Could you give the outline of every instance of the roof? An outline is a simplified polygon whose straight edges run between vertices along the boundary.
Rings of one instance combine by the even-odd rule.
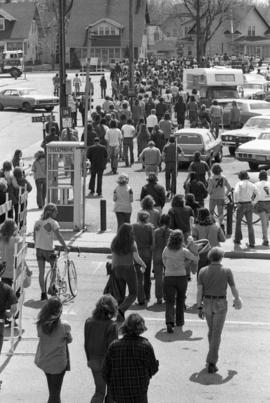
[[[32,2],[25,2],[21,3],[15,3],[1,4],[0,11],[0,15],[2,15],[1,12],[2,10],[14,19],[8,20],[11,22],[10,29],[6,29],[5,31],[0,31],[0,40],[13,39],[25,39],[29,37],[30,28],[35,15],[36,9],[36,5]],[[4,19],[6,17],[3,15]]]
[[[101,19],[107,18],[123,26],[122,47],[126,47],[128,44],[128,38],[129,34],[128,29],[129,1],[125,0],[74,0],[74,3],[71,12],[67,33],[66,46],[72,48],[81,47],[85,46],[85,39],[87,26],[94,24]],[[137,0],[133,3],[135,4],[134,17],[134,46],[136,47],[141,46],[146,21],[147,13],[146,0]]]
[[[249,42],[253,42],[265,40],[269,40],[270,39],[264,36],[241,36],[237,38],[233,41],[236,42],[242,42],[244,41]]]
[[[109,18],[102,18],[100,19],[90,26],[94,26],[99,24],[103,22],[107,22],[109,24],[115,25],[117,28],[122,29],[124,26],[113,20]]]
[[[0,8],[0,15],[6,19],[6,20],[11,21],[15,21],[16,19],[10,14],[4,10],[5,9]]]

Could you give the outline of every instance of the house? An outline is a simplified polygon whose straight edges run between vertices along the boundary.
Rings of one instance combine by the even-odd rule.
[[[39,15],[36,5],[32,2],[20,2],[16,3],[0,3],[0,52],[11,50],[23,50],[25,62],[35,63],[41,59],[42,49],[41,43],[42,31]]]
[[[80,67],[87,56],[87,43],[89,43],[91,57],[96,58],[105,65],[109,64],[113,61],[118,61],[128,57],[129,49],[129,1],[125,0],[74,0],[70,18],[68,25],[66,42],[67,60],[71,67]],[[146,57],[146,22],[147,4],[146,0],[134,0],[134,58]],[[87,35],[91,35],[88,42]]]
[[[160,41],[163,41],[166,37],[159,25],[154,24],[150,24],[146,27],[147,45],[147,53],[149,56],[155,54],[155,48],[156,44]]]

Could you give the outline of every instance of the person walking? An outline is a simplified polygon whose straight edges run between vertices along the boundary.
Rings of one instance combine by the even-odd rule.
[[[232,107],[230,113],[230,129],[232,130],[237,129],[240,127],[241,123],[241,114],[240,109],[237,104],[236,101],[232,101]]]
[[[183,196],[177,193],[173,198],[171,203],[171,207],[168,212],[170,219],[170,223],[169,225],[172,230],[179,229],[183,231],[185,241],[186,241],[191,232],[191,229],[194,222],[194,218],[193,211],[191,207],[185,205]]]
[[[155,203],[153,207],[161,211],[163,208],[165,204],[166,199],[165,192],[165,188],[161,185],[156,182],[158,182],[158,178],[156,174],[154,173],[149,173],[149,175],[146,179],[148,183],[143,186],[141,190],[140,198],[140,202],[145,196],[149,195],[153,197]]]
[[[190,171],[192,172],[189,172],[188,176],[185,182],[184,183],[184,187],[186,194],[193,194],[195,199],[195,201],[199,203],[200,207],[204,207],[204,200],[208,195],[208,193],[206,187],[204,183],[198,179],[198,176],[196,172]]]
[[[169,113],[165,113],[164,118],[161,119],[159,123],[160,130],[163,132],[165,140],[165,143],[167,143],[172,133],[173,129],[173,124],[171,120],[170,115]]]
[[[155,356],[153,348],[149,341],[140,335],[147,330],[144,319],[138,313],[132,313],[125,321],[121,329],[123,336],[124,337],[113,342],[109,347],[104,361],[102,374],[105,380],[111,393],[115,403],[136,403],[148,403],[148,399],[147,394],[149,386],[150,380],[158,371],[159,363]]]
[[[118,313],[116,321],[123,322],[125,318],[125,312],[132,304],[136,300],[137,294],[137,277],[134,265],[134,261],[141,266],[141,270],[145,270],[146,266],[138,253],[138,249],[134,238],[134,234],[132,225],[128,223],[123,223],[120,227],[116,235],[113,239],[111,244],[112,260],[112,267],[115,272],[115,276],[117,280],[119,288]],[[126,286],[128,287],[128,296],[125,296]]]
[[[222,173],[222,169],[219,163],[215,163],[212,167],[212,173],[213,175],[209,178],[208,183],[209,205],[209,211],[213,217],[216,206],[217,208],[218,220],[221,227],[224,232],[223,218],[224,220],[224,213],[225,197],[230,193],[232,189],[226,177]]]
[[[159,166],[161,162],[162,159],[160,150],[156,147],[155,148],[155,144],[152,140],[148,142],[148,147],[145,148],[142,152],[139,157],[140,161],[144,164],[146,176],[148,176],[150,172],[154,172],[158,175],[159,170]]]
[[[186,108],[187,110],[186,105],[184,101],[182,96],[179,96],[179,97],[175,105],[174,110],[176,114],[178,126],[179,130],[180,129],[184,128],[185,124]]]
[[[70,108],[71,113],[72,127],[73,129],[77,127],[77,103],[75,93],[73,93],[68,95],[67,103],[69,108]]]
[[[150,134],[146,126],[146,124],[142,123],[137,126],[137,138],[138,156],[139,158],[139,156],[143,150],[143,149],[147,147],[148,142],[150,139]]]
[[[147,211],[148,212],[150,216],[149,221],[153,226],[155,228],[157,228],[159,226],[160,218],[161,214],[159,209],[154,208],[155,201],[151,195],[146,195],[141,201],[141,210],[140,209],[137,215],[137,221],[139,220],[138,216],[141,211]]]
[[[33,172],[35,182],[36,186],[36,200],[38,208],[41,209],[43,208],[45,204],[46,194],[46,163],[45,152],[41,150],[39,150],[34,154],[35,159],[32,165],[31,171]]]
[[[136,131],[131,119],[128,119],[126,124],[122,126],[121,131],[122,131],[123,145],[123,150],[125,162],[126,167],[131,166],[134,164],[133,140],[135,136]],[[130,153],[130,164],[129,161],[129,151]]]
[[[20,231],[23,220],[19,216],[19,203],[21,203],[20,208],[22,212],[24,208],[24,204],[20,202],[20,190],[22,195],[25,191],[26,190],[29,194],[32,190],[32,186],[29,181],[25,178],[25,175],[21,167],[16,167],[13,171],[12,186],[13,184],[13,203],[15,215],[15,221],[18,226],[18,228]]]
[[[254,207],[259,215],[261,219],[263,241],[262,246],[269,246],[268,233],[270,213],[270,183],[268,179],[267,171],[261,170],[259,174],[259,181],[255,183],[255,196],[254,203],[255,203]]]
[[[45,283],[44,279],[45,271],[45,266],[46,262],[50,263],[52,269],[54,265],[56,257],[54,253],[53,254],[54,248],[53,244],[54,234],[66,251],[68,250],[67,246],[59,230],[60,228],[59,223],[55,219],[58,213],[56,205],[52,203],[45,205],[42,215],[40,219],[35,222],[34,227],[34,239],[36,251],[36,255],[39,271],[39,283],[41,291],[41,300],[46,300],[47,296],[45,288]],[[55,277],[56,273],[54,271],[54,275],[52,279],[52,283],[49,288],[48,293],[55,294],[56,290],[54,285]]]
[[[164,286],[164,268],[162,259],[162,255],[163,251],[167,244],[169,236],[172,231],[169,227],[170,222],[170,218],[168,214],[162,214],[160,218],[160,226],[154,230],[153,249],[153,269],[155,281],[155,296],[157,300],[157,304],[162,304],[164,296],[163,290]]]
[[[169,141],[164,147],[162,153],[162,158],[165,163],[165,178],[167,197],[173,197],[176,193],[176,180],[178,161],[178,155],[184,156],[183,151],[179,145],[176,145],[175,136],[169,136]]]
[[[159,122],[164,116],[168,109],[168,107],[166,103],[164,102],[164,98],[160,96],[159,101],[156,105],[156,113],[158,121]]]
[[[57,298],[50,298],[43,306],[39,313],[37,323],[37,332],[39,340],[35,357],[35,364],[45,373],[47,380],[49,392],[49,398],[48,403],[61,403],[60,395],[63,381],[66,371],[70,370],[70,363],[68,349],[68,344],[72,342],[71,327],[68,322],[60,320],[61,318],[63,307],[61,301]]]
[[[138,222],[133,224],[134,237],[137,244],[139,254],[146,266],[144,273],[143,274],[140,267],[137,263],[135,266],[137,277],[138,290],[137,297],[139,305],[143,305],[149,302],[151,297],[151,267],[152,259],[153,237],[153,233],[154,227],[149,222],[150,214],[146,211],[140,211],[138,214]]]
[[[151,111],[150,115],[147,116],[146,122],[147,128],[150,134],[151,134],[154,127],[158,125],[158,119],[156,115],[156,109],[151,109]]]
[[[217,100],[214,100],[212,103],[211,108],[210,106],[209,114],[211,122],[211,129],[212,133],[215,137],[217,139],[219,135],[219,128],[223,123],[223,110],[221,106],[219,106]]]
[[[190,98],[189,102],[187,105],[187,109],[190,123],[190,127],[193,128],[197,127],[198,123],[198,104],[193,95],[191,95]]]
[[[248,229],[249,247],[254,249],[255,245],[255,238],[252,220],[253,207],[252,202],[256,193],[256,188],[254,184],[249,181],[249,176],[247,171],[240,171],[239,176],[238,174],[239,180],[235,187],[234,195],[234,199],[237,204],[236,217],[236,222],[234,242],[237,246],[241,243],[242,237],[241,222],[244,215],[247,222]]]
[[[80,92],[80,90],[82,83],[78,73],[76,73],[74,78],[73,80],[73,84],[75,92],[75,96],[78,96]]]
[[[233,274],[230,268],[227,268],[222,265],[222,260],[224,256],[224,251],[219,247],[213,247],[208,254],[209,266],[202,268],[198,276],[197,287],[197,298],[198,316],[202,319],[206,318],[208,329],[208,336],[209,348],[206,360],[208,373],[214,373],[218,371],[217,365],[219,348],[221,340],[221,336],[226,317],[228,307],[227,296],[227,286],[229,285],[234,298],[233,305],[235,309],[241,309],[242,303],[239,293],[235,285]]]
[[[174,325],[182,327],[184,324],[184,309],[187,286],[187,274],[185,262],[187,260],[197,263],[198,261],[198,257],[186,248],[184,246],[184,238],[182,230],[175,230],[170,233],[167,245],[162,254],[162,259],[165,269],[164,288],[164,292],[166,296],[166,308],[165,317],[168,333],[174,333],[173,329]],[[176,301],[176,315],[174,306]]]
[[[90,195],[94,196],[95,190],[95,182],[97,176],[97,185],[96,192],[98,196],[102,196],[102,185],[103,173],[106,168],[107,160],[107,150],[105,146],[101,145],[99,137],[94,138],[94,145],[89,147],[87,151],[87,158],[90,160],[91,166],[90,168],[91,176],[89,184]]]
[[[104,74],[103,74],[100,80],[101,97],[103,99],[105,99],[106,95],[107,86],[107,82]]]
[[[113,174],[117,174],[118,162],[119,156],[119,152],[121,148],[122,138],[121,130],[117,128],[116,120],[112,120],[110,123],[110,127],[107,131],[105,137],[106,140],[108,145],[108,151],[111,164],[111,171]]]
[[[207,239],[209,242],[211,247],[220,246],[220,242],[225,242],[225,237],[224,233],[219,224],[215,222],[215,220],[212,215],[210,215],[208,208],[200,208],[198,211],[198,218],[196,224],[192,228],[192,236],[194,240]]]
[[[117,182],[118,184],[113,193],[114,211],[116,215],[118,227],[118,230],[123,223],[130,223],[130,219],[132,211],[133,193],[132,189],[128,183],[129,179],[128,175],[123,173],[119,175]]]
[[[105,397],[106,403],[114,403],[110,395],[109,397],[108,389],[106,392],[106,383],[103,378],[102,373],[102,367],[109,346],[114,340],[118,339],[118,331],[116,322],[113,320],[117,313],[117,302],[111,295],[107,294],[99,298],[91,317],[90,317],[85,321],[84,330],[84,346],[88,367],[91,369],[95,385],[95,392],[91,399],[91,403],[103,403]]]
[[[12,161],[13,168],[18,167],[22,168],[22,169],[24,168],[24,164],[22,158],[22,151],[20,149],[16,149],[13,156]]]

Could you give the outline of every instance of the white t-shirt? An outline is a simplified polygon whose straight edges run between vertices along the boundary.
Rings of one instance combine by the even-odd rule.
[[[133,138],[135,133],[135,127],[132,125],[126,124],[122,126],[122,131],[124,139],[125,138]]]
[[[156,126],[157,124],[158,126],[158,120],[156,115],[150,114],[147,118],[147,127],[150,128],[148,127],[152,128]]]
[[[108,143],[108,145],[112,147],[115,146],[119,147],[121,143],[122,137],[122,135],[120,129],[116,128],[109,128],[106,133],[105,138]]]
[[[51,218],[44,220],[39,219],[41,220],[36,221],[34,228],[35,236],[35,247],[41,249],[50,251],[54,249],[53,245],[54,235],[54,231],[58,230],[60,227],[58,223],[58,222]]]
[[[270,182],[262,180],[263,181],[256,182],[255,185],[256,189],[255,190],[256,196],[255,201],[270,201]]]

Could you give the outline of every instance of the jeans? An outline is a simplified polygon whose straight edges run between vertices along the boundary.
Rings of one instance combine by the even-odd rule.
[[[117,212],[116,211],[116,215],[118,226],[118,231],[120,227],[123,223],[130,223],[131,213]]]
[[[145,168],[145,173],[148,178],[149,174],[149,173],[153,173],[154,172],[157,176],[159,171],[159,167],[158,165],[150,164],[152,165],[144,164]]]
[[[65,375],[65,371],[61,372],[63,373],[57,374],[49,374],[45,373],[47,380],[49,392],[49,398],[48,403],[61,403],[60,394],[64,376]]]
[[[4,334],[4,322],[0,322],[0,356],[1,354],[3,344]]]
[[[95,191],[95,187],[96,175],[97,177],[97,186],[96,193],[99,195],[103,194],[102,193],[102,184],[103,170],[97,169],[91,167],[91,175],[89,185],[89,189],[93,194]]]
[[[117,171],[118,166],[119,152],[119,147],[115,146],[109,146],[109,156],[111,163],[111,168],[114,173],[118,172]]]
[[[218,217],[219,223],[222,224],[223,223],[224,215],[224,199],[210,199],[209,202],[209,211],[211,215],[215,215],[214,214],[215,207],[217,207]]]
[[[236,242],[240,242],[242,240],[241,221],[243,217],[244,216],[245,216],[247,223],[248,228],[248,232],[249,244],[254,246],[255,244],[255,239],[253,226],[252,221],[252,204],[248,202],[249,203],[239,203],[237,208],[236,215],[236,220],[235,237],[234,241]]]
[[[144,395],[139,398],[138,397],[138,401],[136,398],[136,403],[148,403],[148,398],[146,393],[145,395]],[[122,398],[121,400],[117,400],[116,398],[115,403],[127,403],[126,401],[124,402],[123,402]]]
[[[176,323],[179,327],[184,325],[184,309],[185,299],[187,287],[187,276],[169,276],[164,278],[164,292],[166,296],[166,312],[165,314],[166,324],[175,324],[175,312],[174,308],[175,300],[176,298]]]
[[[269,222],[270,214],[265,211],[261,212],[260,211],[259,215],[261,219],[261,223],[262,229],[263,240],[264,242],[268,242],[268,234]]]
[[[208,332],[209,350],[206,362],[216,364],[218,360],[218,352],[221,340],[221,335],[222,331],[225,321],[227,310],[227,303],[226,299],[212,299],[204,298],[204,308],[203,308],[208,326],[209,330]]]
[[[43,208],[45,204],[46,192],[46,179],[41,178],[35,180],[36,186],[36,198],[37,204],[39,208]]]
[[[129,308],[136,299],[137,295],[137,278],[135,269],[133,265],[131,266],[114,266],[115,273],[119,286],[121,296],[120,301],[124,301],[119,305],[119,310],[123,313]],[[128,291],[129,293],[127,297],[125,297],[126,285],[128,286]]]
[[[166,164],[165,171],[166,189],[166,191],[171,191],[171,193],[176,194],[176,163],[174,162],[167,162]]]
[[[164,280],[164,267],[162,262],[154,262],[154,267],[155,285],[155,297],[159,300],[163,298],[163,290],[164,284],[163,286]]]
[[[133,143],[133,138],[124,138],[123,141],[123,150],[125,162],[126,166],[129,166],[129,160],[128,149],[130,152],[130,163],[131,165],[134,164],[134,160]]]
[[[101,87],[101,97],[103,100],[106,96],[106,88]]]
[[[145,295],[144,286],[145,281],[144,280],[144,273],[142,273],[141,268],[141,266],[137,264],[135,264],[136,273],[137,277],[137,300],[139,304],[143,304],[144,303],[146,299]]]
[[[97,359],[99,358],[95,359],[89,360],[88,365],[91,369],[93,375],[95,386],[95,392],[91,399],[90,403],[103,403],[104,401],[105,396],[106,392],[106,383],[103,378],[102,373],[103,358]],[[111,397],[107,395],[106,398],[106,403],[113,403],[113,401]]]
[[[146,266],[145,272],[144,275],[144,290],[145,298],[148,302],[149,301],[151,297],[151,272],[152,252],[150,246],[149,248],[138,248],[138,251],[141,258],[144,262]]]

